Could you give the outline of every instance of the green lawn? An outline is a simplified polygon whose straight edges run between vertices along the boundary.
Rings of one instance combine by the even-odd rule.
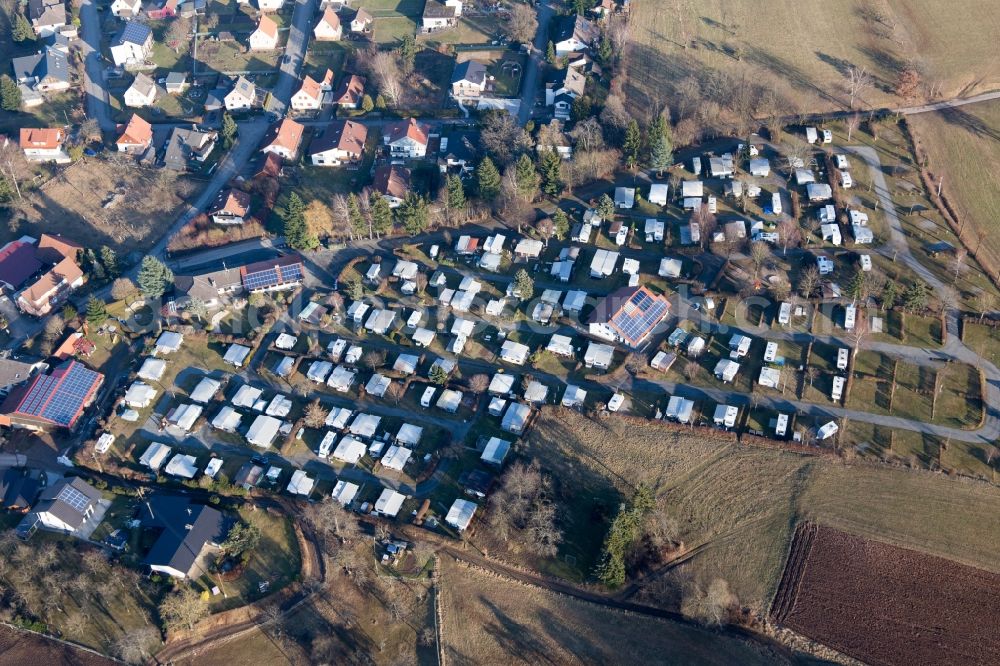
[[[414,19],[406,16],[375,17],[374,37],[376,42],[381,46],[394,45],[401,41],[405,35],[415,36],[417,28],[417,24]]]
[[[283,52],[284,44],[287,39],[287,33],[280,33],[278,49],[268,51],[246,51],[244,45],[238,42],[230,41],[200,41],[198,47],[198,72],[212,71],[222,73],[233,72],[250,71],[257,72],[274,70]]]

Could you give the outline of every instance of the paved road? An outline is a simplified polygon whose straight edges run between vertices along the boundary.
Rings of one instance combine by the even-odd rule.
[[[959,107],[980,102],[1000,99],[1000,91],[995,91],[964,98],[955,98],[948,100],[916,106],[896,108],[895,112],[905,115],[910,115],[945,110]]]
[[[529,56],[522,87],[522,94],[518,117],[522,127],[531,118],[534,110],[538,88],[539,73],[544,66],[543,59],[549,39],[549,23],[555,11],[548,0],[544,0],[537,5],[538,26],[533,47]]]
[[[285,51],[285,57],[281,60],[279,80],[272,90],[267,111],[280,115],[286,114],[292,93],[299,86],[299,72],[305,57],[306,49],[313,26],[313,19],[317,5],[317,0],[297,0],[294,10]]]
[[[96,0],[81,0],[80,6],[81,34],[81,53],[85,60],[85,79],[84,83],[87,100],[88,117],[97,119],[102,131],[115,131],[116,125],[112,118],[108,93],[105,86],[104,73],[105,64],[101,52],[101,20],[96,8]]]

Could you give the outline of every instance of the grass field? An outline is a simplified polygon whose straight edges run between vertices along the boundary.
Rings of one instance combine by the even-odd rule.
[[[752,645],[730,637],[670,621],[630,615],[480,572],[445,558],[441,566],[442,647],[448,661],[457,664],[618,663],[666,663],[732,664],[783,663],[774,655],[764,655]]]
[[[558,562],[529,563],[554,573],[586,578],[596,560],[611,509],[639,483],[646,482],[657,489],[661,508],[676,520],[687,548],[704,547],[684,568],[696,579],[723,577],[746,606],[763,609],[773,595],[795,524],[805,519],[994,571],[1000,571],[1000,558],[992,545],[999,527],[1000,489],[989,485],[882,466],[853,465],[776,450],[744,447],[723,441],[672,431],[656,424],[613,417],[592,421],[574,412],[548,410],[527,439],[524,455],[535,458],[556,480],[566,538]],[[565,555],[571,555],[576,566],[567,565]]]
[[[942,13],[936,0],[890,0],[868,3],[834,2],[809,5],[808,9],[791,0],[758,3],[745,0],[717,0],[695,3],[685,0],[675,0],[669,3],[641,2],[633,6],[629,91],[643,100],[670,102],[672,87],[690,75],[705,80],[715,72],[746,78],[772,89],[807,112],[846,106],[845,73],[850,66],[865,66],[875,77],[875,85],[865,99],[875,107],[899,102],[891,93],[900,70],[913,60],[927,71],[926,80],[938,83],[943,97],[992,89],[1000,82],[1000,60],[981,57],[993,49],[1000,26],[1000,16],[987,0],[958,0]],[[864,4],[882,8],[882,16],[875,20],[865,19]]]
[[[996,211],[1000,205],[1000,193],[992,176],[1000,169],[1000,102],[992,101],[939,113],[924,114],[912,117],[908,122],[928,155],[930,172],[944,179],[944,191],[957,209],[958,214],[967,218],[982,235],[982,242],[994,257],[1000,258],[1000,237],[997,233]]]
[[[0,234],[0,241],[6,242],[26,233],[36,235],[41,232],[58,233],[92,247],[107,245],[124,254],[136,249],[149,249],[164,230],[163,222],[172,220],[196,187],[194,182],[163,171],[138,169],[127,160],[90,158],[61,171],[59,176],[49,181],[31,194],[31,203],[24,209],[29,223],[14,229],[5,226]],[[146,197],[130,196],[135,192],[156,193]]]

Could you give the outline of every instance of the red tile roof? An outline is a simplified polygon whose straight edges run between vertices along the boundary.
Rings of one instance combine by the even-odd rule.
[[[401,199],[405,197],[410,187],[410,170],[404,167],[400,167],[395,165],[380,166],[375,172],[374,176],[373,185],[374,189],[382,194]]]
[[[413,118],[389,125],[386,134],[390,139],[391,144],[405,137],[411,139],[420,144],[426,145],[428,142],[428,137],[429,127]]]
[[[353,74],[342,80],[342,81],[334,96],[335,103],[340,104],[357,105],[364,94],[364,90],[366,82],[366,78]]]
[[[64,131],[60,128],[21,128],[20,133],[20,147],[23,149],[29,148],[36,149],[54,149],[60,147],[65,139]]]
[[[272,38],[276,38],[278,33],[278,25],[274,20],[265,14],[266,15],[261,15],[257,29]]]
[[[234,188],[231,188],[220,193],[212,212],[215,213],[223,212],[242,217],[248,212],[252,196],[248,193]]]
[[[300,145],[304,129],[304,126],[289,118],[284,118],[273,132],[274,136],[268,145],[285,148],[287,150],[293,152],[297,151]]]
[[[136,114],[133,114],[122,134],[117,140],[117,144],[122,145],[149,145],[152,140],[152,129],[151,124]]]

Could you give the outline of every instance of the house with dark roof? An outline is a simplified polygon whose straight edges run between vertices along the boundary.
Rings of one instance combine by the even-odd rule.
[[[15,292],[42,268],[43,264],[36,256],[35,239],[26,236],[18,240],[9,242],[0,249],[0,285],[9,292]]]
[[[135,21],[128,21],[112,42],[110,48],[113,61],[116,66],[134,65],[143,63],[151,52],[153,43],[153,34],[151,29],[145,24]]]
[[[203,163],[214,150],[218,136],[216,132],[202,131],[192,128],[175,127],[172,131],[167,143],[162,161],[165,168],[181,172],[186,171],[192,167],[192,163]]]
[[[377,168],[375,172],[372,187],[375,191],[380,193],[389,204],[390,208],[396,208],[401,204],[410,190],[411,174],[410,169],[396,165],[384,165]]]
[[[425,33],[433,32],[455,26],[462,14],[463,4],[461,0],[426,0],[421,19],[421,31]]]
[[[440,140],[438,155],[438,163],[441,173],[456,172],[460,175],[472,174],[478,161],[477,145],[479,140],[478,132],[463,130],[452,130],[443,134]]]
[[[246,265],[240,269],[243,288],[249,293],[293,289],[301,285],[304,278],[304,266],[301,257],[295,254],[291,254]]]
[[[0,425],[33,430],[45,430],[55,428],[73,429],[86,408],[93,402],[104,379],[104,375],[89,369],[80,362],[72,360],[63,364],[47,375],[36,375],[28,384],[15,388],[0,406]]]
[[[228,535],[232,523],[223,513],[209,506],[192,503],[184,496],[155,494],[141,505],[139,520],[142,528],[156,534],[154,544],[143,560],[152,571],[166,574],[176,578],[197,578],[208,572],[211,557],[215,554]]]
[[[4,510],[21,513],[26,513],[35,503],[42,488],[41,479],[42,473],[19,467],[13,467],[5,470],[0,477],[0,499]]]
[[[578,68],[568,67],[563,70],[557,72],[551,81],[546,82],[545,99],[547,106],[554,106],[554,115],[557,119],[564,120],[569,119],[573,101],[584,94],[586,86],[586,77]]]
[[[453,98],[458,99],[478,98],[487,91],[489,80],[487,73],[487,68],[484,63],[474,60],[469,60],[456,64],[451,79],[451,94]]]
[[[320,166],[338,166],[348,163],[357,163],[361,161],[363,154],[368,132],[367,127],[360,123],[349,120],[338,120],[332,122],[323,130],[321,134],[313,139],[307,151],[313,165]]]
[[[626,287],[613,292],[601,300],[595,308],[589,320],[589,333],[610,341],[619,342],[633,348],[639,347],[648,339],[650,335],[669,315],[670,303],[663,295],[656,294],[646,287]]]
[[[560,17],[556,19],[553,35],[554,48],[557,56],[583,51],[595,45],[600,33],[599,26],[582,16],[574,14],[569,16]]]
[[[51,486],[42,491],[37,504],[30,514],[43,528],[68,534],[76,534],[86,522],[94,516],[95,511],[99,508],[102,497],[102,493],[78,476],[70,480],[61,479]]]
[[[42,50],[34,54],[11,59],[13,78],[17,83],[37,92],[45,92],[65,90],[71,86],[71,79],[68,66],[66,53],[53,46],[47,46]]]

